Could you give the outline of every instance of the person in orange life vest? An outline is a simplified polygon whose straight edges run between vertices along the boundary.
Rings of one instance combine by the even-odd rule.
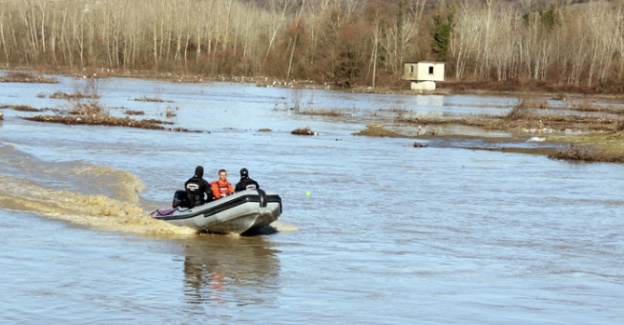
[[[234,194],[234,188],[232,184],[227,180],[227,174],[226,170],[222,169],[218,173],[219,177],[217,180],[211,183],[212,191],[216,199],[222,198]]]

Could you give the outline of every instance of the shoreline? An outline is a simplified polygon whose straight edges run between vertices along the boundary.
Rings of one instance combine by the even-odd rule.
[[[42,74],[90,78],[133,78],[149,80],[163,80],[182,83],[202,83],[219,81],[251,83],[261,86],[268,86],[298,88],[315,88],[358,93],[399,94],[409,94],[455,95],[510,96],[520,97],[527,96],[546,96],[563,99],[568,98],[586,98],[624,100],[624,93],[610,92],[599,87],[588,88],[579,86],[530,80],[482,81],[469,80],[465,81],[450,80],[438,82],[435,90],[427,91],[413,90],[409,89],[409,81],[405,80],[397,81],[390,85],[381,85],[374,88],[366,85],[355,85],[351,87],[345,87],[329,81],[323,82],[312,80],[289,80],[265,76],[228,76],[220,75],[212,76],[192,74],[178,74],[167,72],[157,72],[145,69],[141,70],[119,70],[104,68],[67,69],[43,67],[5,67],[0,70],[9,73],[21,73],[34,75],[31,82],[39,82],[33,79],[43,79]]]

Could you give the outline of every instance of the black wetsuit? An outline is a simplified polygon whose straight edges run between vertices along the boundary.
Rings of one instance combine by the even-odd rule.
[[[260,188],[258,183],[254,180],[248,177],[241,177],[241,180],[236,184],[235,189],[236,192],[241,191],[248,189],[256,189]]]
[[[209,183],[203,178],[203,169],[198,167],[194,176],[185,182],[184,186],[187,193],[189,202],[190,208],[201,205],[212,200],[212,194]]]

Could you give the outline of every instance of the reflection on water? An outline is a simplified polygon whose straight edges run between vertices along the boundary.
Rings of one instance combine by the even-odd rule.
[[[277,289],[280,266],[278,258],[279,251],[271,247],[271,243],[261,236],[249,237],[205,235],[185,242],[184,275],[185,294],[187,303],[193,305],[218,305],[232,303],[238,306],[261,303],[271,305],[272,301],[266,301],[274,295],[250,295],[249,292]]]

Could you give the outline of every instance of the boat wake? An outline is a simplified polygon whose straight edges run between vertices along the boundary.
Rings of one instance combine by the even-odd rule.
[[[276,232],[292,232],[297,231],[300,229],[299,228],[292,224],[286,223],[282,221],[278,220],[274,222],[268,227],[272,227]]]
[[[30,212],[52,219],[65,221],[73,224],[105,230],[127,232],[150,235],[191,235],[197,232],[189,228],[173,226],[148,217],[146,212],[139,206],[139,194],[143,189],[143,184],[135,175],[108,167],[80,162],[50,162],[41,160],[18,150],[11,146],[0,146],[0,156],[3,162],[0,167],[0,209]]]

